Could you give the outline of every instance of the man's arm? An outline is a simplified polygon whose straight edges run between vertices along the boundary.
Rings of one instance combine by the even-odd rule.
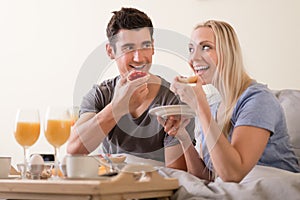
[[[122,116],[126,114],[132,110],[136,110],[140,104],[144,101],[144,97],[148,94],[147,83],[149,76],[145,76],[132,81],[127,81],[127,77],[121,77],[115,88],[115,92],[112,101],[103,108],[99,113],[95,113],[89,112],[82,115],[81,116],[72,129],[67,148],[67,152],[70,154],[86,154],[91,152],[95,150],[116,124]]]
[[[121,117],[121,115],[118,115],[118,112],[113,112],[112,105],[111,103],[98,113],[94,113],[90,112],[82,114],[81,116],[72,129],[70,138],[68,142],[67,151],[70,154],[87,154],[95,150],[116,124]]]

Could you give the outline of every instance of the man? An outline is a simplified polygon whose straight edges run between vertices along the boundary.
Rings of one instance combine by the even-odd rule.
[[[153,107],[172,104],[179,104],[180,100],[169,90],[169,83],[163,79],[148,72],[152,63],[152,57],[154,53],[153,38],[153,26],[151,20],[145,13],[133,8],[123,8],[119,11],[115,11],[107,27],[106,31],[109,42],[106,46],[107,55],[116,62],[120,75],[112,79],[106,80],[99,85],[95,85],[83,99],[81,106],[80,117],[74,127],[68,143],[67,151],[71,154],[85,153],[89,153],[94,150],[102,143],[102,148],[105,153],[127,153],[141,157],[165,162],[166,166],[181,169],[186,169],[184,157],[181,148],[177,139],[165,133],[163,128],[154,116],[149,116],[148,111]],[[128,75],[132,70],[138,75],[143,76],[131,81]],[[193,133],[194,124],[192,121],[189,125],[190,133]]]

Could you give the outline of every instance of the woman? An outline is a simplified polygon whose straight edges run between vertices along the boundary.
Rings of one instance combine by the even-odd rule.
[[[256,164],[279,168],[294,172],[300,171],[297,159],[291,148],[287,131],[287,127],[283,110],[276,98],[265,85],[258,83],[247,75],[243,65],[241,49],[235,31],[228,23],[210,20],[198,26],[193,30],[189,46],[190,58],[190,65],[198,77],[196,86],[190,86],[180,82],[177,76],[171,86],[171,90],[176,94],[196,112],[196,122],[201,125],[197,140],[201,140],[201,148],[198,153],[191,141],[185,128],[188,120],[183,118],[179,121],[174,116],[170,117],[165,121],[159,117],[160,123],[164,125],[165,130],[168,134],[178,138],[183,149],[188,171],[201,179],[213,180],[213,175],[217,175],[224,181],[240,182]],[[211,84],[220,92],[221,100],[217,105],[209,106],[202,85]]]

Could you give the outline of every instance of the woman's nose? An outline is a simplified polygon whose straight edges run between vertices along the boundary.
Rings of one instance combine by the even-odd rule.
[[[203,54],[204,52],[200,50],[198,49],[199,48],[195,49],[193,53],[190,55],[190,59],[193,60],[198,60],[198,61],[203,59]]]

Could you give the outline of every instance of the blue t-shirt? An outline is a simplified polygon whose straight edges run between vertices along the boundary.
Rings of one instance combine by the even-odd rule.
[[[271,132],[270,138],[262,155],[257,164],[260,165],[269,166],[295,172],[300,172],[298,161],[292,149],[289,138],[286,121],[283,109],[277,99],[265,85],[254,82],[245,90],[238,100],[236,105],[235,105],[231,119],[231,124],[232,126],[228,138],[229,142],[231,142],[232,133],[234,128],[240,126],[253,126],[265,129]],[[207,167],[213,171],[213,167],[201,127],[200,129],[200,133],[198,133],[199,138],[201,141],[204,161]],[[211,111],[214,117],[215,118],[219,103],[211,105]]]

